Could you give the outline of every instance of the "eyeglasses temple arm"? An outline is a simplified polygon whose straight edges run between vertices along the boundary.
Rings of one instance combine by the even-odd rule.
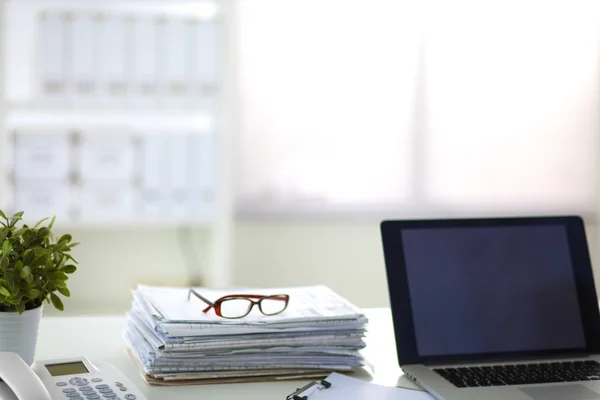
[[[200,299],[211,306],[212,307],[216,306],[215,305],[214,303],[202,296],[194,290],[193,289],[189,289],[188,296],[188,300],[190,299],[190,295],[193,294]]]

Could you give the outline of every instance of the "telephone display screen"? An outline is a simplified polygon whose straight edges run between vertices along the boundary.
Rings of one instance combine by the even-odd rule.
[[[83,362],[71,362],[69,363],[56,364],[46,365],[46,367],[49,372],[51,376],[58,376],[76,374],[87,373],[89,372]]]

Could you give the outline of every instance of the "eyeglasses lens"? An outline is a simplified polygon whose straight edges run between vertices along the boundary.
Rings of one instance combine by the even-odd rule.
[[[286,308],[287,304],[287,299],[283,297],[279,296],[275,296],[273,297],[267,297],[260,300],[260,308],[263,314],[268,315],[274,315],[282,312]]]
[[[222,316],[226,318],[237,318],[247,315],[252,305],[251,301],[247,299],[237,298],[223,300],[220,305],[220,311]]]

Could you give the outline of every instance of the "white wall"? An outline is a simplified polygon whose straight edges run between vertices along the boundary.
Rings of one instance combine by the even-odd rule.
[[[237,224],[234,231],[233,284],[253,287],[290,286],[326,284],[360,306],[387,306],[385,273],[379,239],[378,222],[372,223],[282,222],[242,222]],[[173,229],[70,231],[76,240],[83,243],[73,251],[79,262],[79,269],[68,282],[73,297],[65,300],[65,313],[123,313],[129,308],[131,296],[129,291],[138,283],[162,285],[187,285],[188,270],[185,265],[186,261],[177,238],[177,231]],[[202,232],[196,231],[194,241],[197,245],[196,251],[201,252]],[[44,311],[45,315],[58,313],[47,305]]]
[[[326,284],[359,306],[364,307],[388,306],[388,298],[385,271],[377,221],[367,222],[297,222],[243,221],[236,224],[232,275],[234,285],[246,285],[254,287],[287,286]],[[75,253],[81,267],[70,279],[71,298],[65,301],[65,313],[71,314],[108,313],[123,313],[129,308],[131,296],[129,291],[138,283],[162,285],[186,285],[188,273],[175,229],[134,230],[71,231],[75,238],[83,243]],[[595,267],[596,284],[600,280],[597,238],[597,226],[588,225],[588,237]],[[194,235],[196,244],[202,243],[202,233],[198,231]],[[59,313],[47,305],[44,311],[46,315]]]

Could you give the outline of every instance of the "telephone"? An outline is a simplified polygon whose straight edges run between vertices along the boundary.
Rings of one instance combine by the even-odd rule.
[[[108,363],[97,363],[93,364],[85,357],[57,360],[36,361],[30,368],[18,354],[10,352],[0,352],[0,400],[100,400],[147,400],[135,386],[116,368]]]

